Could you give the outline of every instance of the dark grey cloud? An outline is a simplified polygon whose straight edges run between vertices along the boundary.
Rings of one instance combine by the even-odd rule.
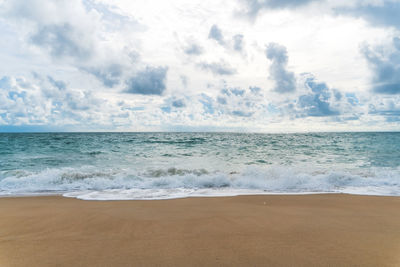
[[[275,86],[273,90],[279,93],[285,93],[292,92],[296,90],[296,81],[294,73],[287,70],[288,57],[286,47],[276,43],[271,43],[267,46],[265,54],[268,59],[272,61],[272,63],[269,70],[270,74],[270,78],[275,81]]]
[[[184,100],[182,99],[178,99],[173,101],[172,102],[172,106],[176,108],[181,108],[186,107],[186,104]]]
[[[215,75],[232,75],[236,73],[237,71],[225,62],[223,61],[219,62],[215,62],[211,63],[202,62],[197,64],[198,67],[204,70],[210,71]]]
[[[241,34],[237,34],[233,36],[233,49],[239,52],[242,52],[244,47],[244,36]]]
[[[166,79],[168,68],[166,67],[146,67],[146,69],[137,73],[135,76],[127,80],[126,83],[127,86],[124,92],[129,93],[135,94],[152,95],[162,95],[166,88]]]
[[[361,50],[361,52],[367,60],[369,66],[373,72],[373,76],[372,81],[373,83],[372,88],[373,92],[377,93],[386,94],[400,94],[400,48],[398,44],[399,40],[398,38],[393,38],[393,49],[390,53],[386,52],[382,47],[378,47],[372,48],[367,45],[364,45]]]
[[[60,90],[65,90],[67,88],[67,84],[63,81],[59,80],[55,80],[53,77],[49,76],[47,78],[51,85],[52,85]]]
[[[225,43],[224,38],[222,32],[219,27],[215,24],[213,24],[209,32],[208,38],[216,40],[220,45],[224,45]]]
[[[340,113],[332,107],[330,102],[332,95],[329,88],[325,83],[321,82],[316,82],[314,78],[315,77],[311,77],[306,79],[305,86],[312,91],[308,94],[299,96],[297,102],[297,106],[300,110],[300,116],[305,116],[318,117],[339,115]]]
[[[400,16],[399,18],[400,10],[400,2],[396,1],[384,1],[378,4],[369,3],[362,5],[358,5],[354,7],[348,8],[337,8],[336,11],[339,14],[351,15],[352,16],[362,18],[369,22],[373,26],[390,26],[398,28],[400,27]]]
[[[110,88],[120,83],[120,79],[123,73],[123,68],[121,65],[117,64],[111,64],[102,68],[100,67],[94,67],[80,68],[83,70],[93,75],[102,82],[105,86]]]
[[[262,9],[276,9],[295,8],[303,6],[315,1],[320,1],[318,0],[241,0],[242,2],[245,6],[245,11],[248,16],[253,17],[257,16]]]
[[[87,59],[92,56],[93,51],[90,46],[86,44],[83,40],[86,40],[85,36],[82,36],[82,33],[78,31],[74,27],[67,23],[59,25],[55,24],[40,26],[38,30],[32,35],[30,39],[32,43],[38,46],[43,48],[49,52],[51,56],[56,57],[65,57],[67,56],[81,59],[82,60]]]
[[[184,48],[184,53],[188,55],[199,55],[203,54],[204,50],[200,45],[196,44],[190,44],[190,45]]]

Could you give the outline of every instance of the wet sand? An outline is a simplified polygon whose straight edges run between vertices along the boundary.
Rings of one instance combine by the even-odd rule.
[[[0,198],[0,267],[15,266],[400,266],[400,197],[382,197],[335,194],[320,195],[274,196],[249,196],[143,201],[85,201],[55,196],[41,197]]]

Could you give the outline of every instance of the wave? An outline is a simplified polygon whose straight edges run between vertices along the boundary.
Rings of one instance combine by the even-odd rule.
[[[132,169],[108,169],[98,170],[96,167],[48,169],[34,172],[24,170],[10,171],[4,171],[0,173],[0,195],[26,195],[40,193],[44,194],[57,193],[69,197],[92,200],[150,199],[162,199],[201,196],[227,196],[249,194],[272,194],[276,193],[285,194],[336,193],[341,193],[400,196],[400,169],[391,169],[379,168],[357,171],[313,170],[309,168],[299,168],[283,166],[258,167],[249,166],[240,171],[208,171],[204,169],[181,169],[177,168],[151,169],[144,171],[139,171]]]

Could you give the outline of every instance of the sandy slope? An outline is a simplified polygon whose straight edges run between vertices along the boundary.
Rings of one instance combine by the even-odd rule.
[[[400,266],[400,197],[382,197],[339,195],[306,195],[302,196],[249,196],[210,198],[196,198],[154,201],[84,201],[60,197],[0,198],[0,266],[197,266],[341,266]]]

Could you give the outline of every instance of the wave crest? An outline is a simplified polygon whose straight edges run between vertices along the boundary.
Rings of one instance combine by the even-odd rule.
[[[155,169],[141,172],[131,169],[110,169],[98,170],[93,167],[49,169],[36,172],[29,172],[24,170],[3,172],[0,175],[0,195],[33,194],[40,192],[55,193],[63,193],[67,196],[71,196],[86,199],[152,199],[197,196],[214,196],[225,195],[283,193],[289,194],[322,192],[329,193],[345,193],[383,195],[400,195],[400,169],[389,169],[379,168],[361,172],[322,170],[313,170],[309,168],[298,168],[283,166],[257,167],[250,166],[240,171],[208,171],[204,169],[181,169],[173,167],[164,169]]]

